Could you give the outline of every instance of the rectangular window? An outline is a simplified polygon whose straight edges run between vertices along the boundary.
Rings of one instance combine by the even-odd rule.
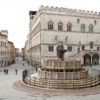
[[[53,52],[54,49],[53,46],[48,46],[48,50],[49,52]]]
[[[68,46],[68,51],[71,52],[72,50],[72,46]]]
[[[93,44],[90,44],[90,49],[93,49]]]
[[[97,46],[97,50],[100,50],[99,46],[98,48]]]
[[[77,19],[77,23],[80,23],[80,19]]]
[[[82,46],[82,50],[85,50],[85,46]]]

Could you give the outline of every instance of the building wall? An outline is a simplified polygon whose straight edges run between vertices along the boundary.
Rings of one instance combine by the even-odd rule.
[[[0,67],[3,67],[7,65],[8,63],[8,55],[7,51],[8,39],[8,32],[6,31],[1,31],[0,34]]]
[[[59,42],[63,42],[64,46],[64,47],[67,51],[65,54],[65,58],[69,58],[70,57],[81,60],[82,64],[83,62],[83,57],[86,53],[90,53],[91,51],[95,51],[94,54],[97,53],[100,57],[100,52],[98,52],[97,47],[99,47],[100,49],[100,38],[99,40],[100,34],[100,27],[99,29],[100,23],[100,13],[90,11],[76,10],[69,9],[65,8],[55,8],[51,7],[51,8],[42,6],[33,18],[33,19],[30,20],[30,30],[28,35],[29,47],[29,55],[31,63],[35,61],[40,61],[41,63],[41,59],[48,58],[57,58],[56,48]],[[51,22],[49,21],[53,22],[53,30],[48,30],[48,22]],[[67,28],[67,24],[70,23],[72,24],[72,31],[68,32]],[[58,28],[58,23],[61,22],[62,22],[63,26],[63,29],[59,31]],[[93,32],[89,32],[89,25],[93,25]],[[82,33],[81,26],[83,23],[85,26],[85,31],[83,32]],[[48,51],[48,47],[50,46],[53,46],[53,50],[52,52]],[[93,42],[93,47],[91,50],[90,46],[90,42]],[[72,47],[72,51],[68,51],[68,47],[70,46]],[[83,52],[82,47],[83,46],[85,46],[85,50]],[[77,22],[78,18],[81,21]],[[78,52],[78,47],[81,50],[79,51]]]
[[[14,46],[12,42],[8,41],[8,65],[12,64],[12,62],[13,64],[15,59],[14,58]]]

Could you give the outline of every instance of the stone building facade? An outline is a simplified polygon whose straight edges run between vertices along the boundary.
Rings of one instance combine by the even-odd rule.
[[[7,53],[8,49],[7,51],[8,41],[8,31],[4,30],[3,29],[0,33],[0,67],[3,67],[8,65],[8,51]]]
[[[31,60],[29,56],[29,44],[28,40],[25,41],[24,50],[24,60],[29,64],[31,64],[30,60],[31,62]]]
[[[13,42],[9,41],[8,42],[8,65],[9,65],[15,62],[14,51],[15,50]]]
[[[20,49],[19,48],[15,48],[15,58],[18,57],[20,57],[21,53],[20,55]]]
[[[65,54],[64,59],[70,58],[74,58],[78,60],[81,60],[81,64],[86,65],[95,64],[100,64],[100,12],[87,11],[83,10],[71,9],[65,8],[51,7],[47,7],[41,6],[38,11],[30,11],[29,14],[30,18],[29,27],[29,33],[27,37],[27,41],[28,43],[26,47],[27,47],[28,55],[27,57],[32,64],[38,64],[42,63],[44,59],[48,59],[57,58],[56,48],[59,43],[63,43],[65,49],[67,49],[67,51]]]

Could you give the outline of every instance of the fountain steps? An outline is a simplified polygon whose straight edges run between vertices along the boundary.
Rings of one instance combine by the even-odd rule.
[[[45,62],[44,63],[44,67],[40,67],[42,68],[38,69],[38,73],[28,76],[24,79],[24,81],[25,83],[30,85],[30,86],[43,88],[58,89],[74,89],[87,88],[95,86],[99,84],[100,84],[100,78],[96,75],[90,75],[87,70],[81,67],[81,63],[82,62],[73,60],[71,61],[72,60],[67,61],[53,60],[49,60]],[[51,65],[51,69],[50,67]]]
[[[33,78],[33,76],[30,80],[30,77],[27,77],[25,80],[26,83],[31,85],[32,86],[40,87],[44,88],[48,88],[63,89],[70,89],[85,88],[95,86],[99,84],[99,81],[97,77],[91,77],[86,79],[76,80],[53,80],[45,79],[37,78]]]

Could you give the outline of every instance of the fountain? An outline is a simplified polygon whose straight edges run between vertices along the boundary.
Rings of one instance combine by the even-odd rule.
[[[91,87],[95,86],[99,84],[99,78],[94,75],[90,75],[87,70],[81,67],[81,62],[73,59],[64,60],[64,54],[67,50],[64,49],[63,43],[62,43],[57,46],[57,54],[58,58],[56,59],[51,59],[51,60],[49,59],[44,61],[43,65],[39,70],[38,68],[38,73],[30,75],[30,76],[25,77],[24,82],[24,83],[34,87],[46,88],[57,89],[75,89]]]

